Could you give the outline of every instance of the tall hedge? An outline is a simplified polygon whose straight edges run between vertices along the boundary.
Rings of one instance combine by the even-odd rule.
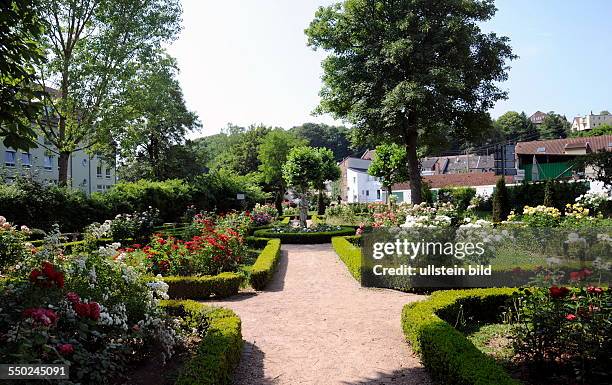
[[[542,205],[545,201],[555,207],[563,211],[567,203],[575,203],[575,199],[579,196],[588,192],[589,188],[588,182],[575,182],[550,180],[552,181],[544,181],[528,183],[524,181],[522,184],[508,187],[508,197],[511,205],[510,208],[517,211],[521,211],[525,205],[533,206]],[[547,183],[549,186],[549,197],[545,199]]]

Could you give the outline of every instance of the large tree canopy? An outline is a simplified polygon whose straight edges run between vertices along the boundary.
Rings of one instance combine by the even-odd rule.
[[[36,147],[35,140],[36,134],[31,124],[36,118],[42,107],[40,101],[45,93],[36,83],[37,78],[34,65],[44,62],[44,56],[41,42],[43,27],[39,12],[38,2],[33,0],[2,0],[0,5],[0,136],[7,147],[19,148],[25,150],[31,147]]]
[[[553,139],[566,138],[570,130],[571,126],[566,117],[551,111],[544,118],[539,128],[540,136],[541,139]]]
[[[329,54],[323,62],[323,85],[319,110],[350,121],[362,133],[362,137],[379,136],[402,144],[407,149],[407,161],[412,186],[411,197],[416,204],[421,201],[420,174],[417,150],[420,138],[434,140],[437,135],[471,137],[469,130],[474,120],[479,120],[499,100],[507,96],[496,84],[507,79],[507,60],[514,58],[508,38],[481,31],[479,24],[491,18],[496,10],[492,0],[401,0],[347,0],[342,3],[320,8],[306,31],[310,47],[325,49]]]
[[[44,136],[59,152],[59,180],[63,185],[67,180],[68,157],[74,151],[81,148],[94,146],[107,137],[101,129],[126,82],[131,76],[132,62],[153,54],[163,42],[173,39],[179,31],[181,9],[179,0],[40,0],[45,26],[45,38],[48,62],[40,66],[39,75],[42,85],[58,89],[44,100],[46,116],[39,123]]]
[[[495,121],[495,125],[504,135],[506,139],[513,141],[530,141],[539,139],[539,133],[536,127],[529,119],[524,112],[520,113],[513,111],[508,111],[502,115]]]

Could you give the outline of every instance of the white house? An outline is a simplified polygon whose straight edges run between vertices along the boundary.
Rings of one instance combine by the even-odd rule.
[[[368,174],[367,170],[372,160],[348,157],[340,161],[341,177],[340,181],[341,197],[342,201],[351,203],[362,202],[380,202],[384,201],[381,183],[374,177]]]
[[[608,124],[612,125],[612,115],[608,114],[601,114],[597,115],[592,113],[583,117],[575,117],[572,123],[571,130],[572,132],[590,130],[600,125],[604,124]]]

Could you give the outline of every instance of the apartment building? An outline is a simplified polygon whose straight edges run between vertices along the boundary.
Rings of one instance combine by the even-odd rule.
[[[58,157],[57,152],[53,151],[53,146],[41,137],[37,139],[38,147],[26,151],[16,150],[6,147],[0,140],[0,153],[3,157],[0,166],[0,175],[5,183],[10,184],[20,177],[30,178],[42,184],[57,184],[59,177]],[[89,155],[82,149],[71,154],[68,164],[68,185],[75,189],[79,189],[88,195],[94,192],[103,192],[109,189],[117,182],[115,162],[109,162],[96,155]]]
[[[595,114],[591,113],[582,117],[575,117],[572,122],[571,129],[572,132],[590,130],[604,124],[612,125],[612,114]]]

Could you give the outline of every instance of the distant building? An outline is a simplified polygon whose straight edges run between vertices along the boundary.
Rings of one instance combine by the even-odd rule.
[[[27,151],[20,151],[5,147],[0,140],[0,153],[4,159],[0,166],[0,175],[5,183],[11,184],[19,177],[30,178],[42,184],[57,184],[59,177],[58,157],[56,151],[51,151],[52,145],[39,136],[37,140],[38,146]],[[111,188],[117,182],[115,165],[110,162],[106,162],[98,156],[86,154],[83,150],[72,152],[68,162],[68,170],[69,186],[82,191],[88,195],[94,192],[103,192]]]
[[[381,184],[378,179],[368,174],[367,171],[372,160],[348,157],[341,161],[339,165],[341,172],[340,183],[341,197],[342,201],[351,203],[360,202],[375,202],[384,200],[381,190]],[[332,197],[334,200],[336,197]]]
[[[604,124],[608,124],[612,125],[612,115],[597,115],[592,113],[583,117],[575,117],[572,122],[571,129],[572,132],[590,130],[600,125]]]
[[[531,122],[533,124],[537,126],[543,123],[544,118],[548,115],[547,114],[539,110],[537,111],[529,117],[529,119]]]
[[[585,172],[585,170],[576,170],[573,163],[577,156],[584,155],[592,152],[607,151],[612,151],[612,135],[604,135],[600,136],[559,139],[525,142],[520,142],[516,144],[515,154],[516,154],[518,168],[524,171],[526,181],[554,179],[558,179],[581,178],[580,174]]]
[[[481,172],[489,172],[494,170],[494,155],[485,155],[467,154],[465,155],[444,156],[436,157],[426,157],[421,160],[421,175],[425,176],[429,175],[448,174],[470,173]]]

